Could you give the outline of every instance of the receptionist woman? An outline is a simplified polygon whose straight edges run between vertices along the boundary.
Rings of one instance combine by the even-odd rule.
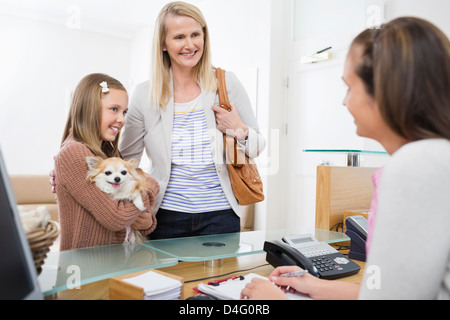
[[[450,167],[450,42],[446,35],[431,23],[418,18],[404,17],[389,22],[380,29],[366,30],[356,37],[351,46],[344,67],[343,80],[348,87],[344,103],[354,118],[358,135],[374,139],[382,144],[391,157],[383,169],[378,192],[378,206],[372,241],[362,285],[319,279],[309,275],[299,278],[278,277],[284,273],[295,271],[298,267],[280,267],[273,271],[270,278],[271,282],[255,280],[242,291],[241,297],[251,299],[286,299],[285,295],[279,287],[305,293],[316,299],[450,299],[450,199],[449,195]]]

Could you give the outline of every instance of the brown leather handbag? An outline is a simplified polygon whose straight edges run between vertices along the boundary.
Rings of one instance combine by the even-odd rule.
[[[232,187],[235,197],[240,205],[247,205],[257,203],[264,200],[263,186],[261,178],[254,160],[248,157],[243,150],[237,148],[238,144],[235,138],[227,135],[224,132],[223,136],[224,140],[224,149],[227,166]],[[216,70],[216,74],[218,82],[218,90],[220,106],[228,111],[232,110],[230,104],[228,97],[225,80],[225,70],[218,68]]]

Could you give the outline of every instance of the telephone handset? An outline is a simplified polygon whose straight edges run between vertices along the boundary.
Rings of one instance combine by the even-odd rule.
[[[312,235],[292,235],[283,237],[284,243],[280,241],[266,241],[263,250],[267,252],[266,259],[273,267],[284,266],[288,266],[297,265],[306,270],[314,276],[326,279],[335,279],[352,275],[359,272],[360,266],[346,257],[328,244],[326,243],[317,241]]]
[[[264,249],[267,253],[266,259],[271,265],[275,267],[282,266],[287,266],[296,265],[308,271],[312,276],[319,277],[319,274],[317,269],[310,260],[306,258],[303,254],[294,248],[280,241],[266,241],[264,245]]]

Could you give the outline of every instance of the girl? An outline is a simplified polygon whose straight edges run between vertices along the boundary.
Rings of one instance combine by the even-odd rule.
[[[257,157],[264,149],[265,141],[259,131],[249,98],[242,85],[232,73],[228,72],[226,76],[227,87],[232,110],[228,112],[218,107],[217,83],[214,69],[211,65],[209,31],[203,15],[195,6],[182,2],[168,3],[161,11],[156,22],[153,50],[153,80],[138,86],[131,101],[129,115],[120,148],[123,157],[141,159],[144,148],[151,161],[150,173],[160,183],[161,191],[156,200],[155,209],[158,219],[158,227],[151,235],[151,239],[170,238],[236,232],[240,231],[240,209],[232,190],[227,168],[224,158],[222,132],[234,135],[250,157]]]
[[[128,108],[128,96],[126,90],[120,82],[113,78],[103,74],[90,74],[82,79],[75,91],[64,133],[61,148],[55,159],[55,182],[57,186],[56,190],[61,228],[61,238],[60,249],[65,250],[77,248],[120,243],[124,241],[127,227],[131,225],[133,229],[142,231],[145,236],[153,231],[156,225],[156,220],[151,212],[142,212],[134,206],[132,202],[113,201],[109,195],[99,190],[94,184],[87,181],[86,157],[90,156],[111,157],[121,157],[118,149],[119,135],[125,123],[125,118]],[[159,189],[157,182],[147,175],[149,190],[143,198],[146,207],[151,209]]]
[[[280,267],[273,272],[271,279],[275,284],[305,293],[316,299],[424,299],[450,299],[450,199],[448,195],[448,184],[450,176],[450,42],[443,32],[427,21],[407,17],[395,19],[378,30],[366,30],[354,40],[345,63],[343,79],[349,88],[344,103],[355,120],[358,135],[378,140],[392,157],[383,169],[378,192],[378,205],[366,270],[362,285],[357,285],[343,282],[322,280],[309,275],[299,278],[282,278],[280,274],[297,270],[297,267]],[[267,298],[272,299],[285,298],[283,292],[269,282],[256,281],[242,290],[242,296],[257,299]]]

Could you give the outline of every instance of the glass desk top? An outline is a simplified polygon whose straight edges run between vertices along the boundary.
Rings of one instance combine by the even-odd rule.
[[[314,234],[317,240],[332,243],[350,240],[345,234],[326,230],[316,229],[308,230],[299,228],[290,229],[259,231],[183,238],[146,241],[143,245],[129,245],[122,244],[87,248],[48,253],[39,278],[41,289],[45,297],[63,290],[77,288],[83,285],[121,275],[149,269],[154,269],[175,266],[179,261],[192,262],[200,262],[263,253],[264,241],[279,240],[284,236],[292,234]]]
[[[67,289],[72,289],[90,283],[121,275],[148,269],[154,269],[172,266],[178,263],[177,259],[146,246],[125,244],[120,244],[116,245],[112,245],[87,248],[48,253],[39,278],[41,290],[45,296]]]
[[[313,234],[318,241],[330,243],[345,241],[350,240],[348,236],[342,233],[318,229],[312,232],[300,229],[284,229],[280,230],[254,231],[248,232],[194,237],[171,239],[145,241],[144,246],[149,247],[185,262],[197,262],[222,259],[227,258],[253,254],[264,253],[263,247],[265,241],[280,240],[284,236],[292,234]]]

